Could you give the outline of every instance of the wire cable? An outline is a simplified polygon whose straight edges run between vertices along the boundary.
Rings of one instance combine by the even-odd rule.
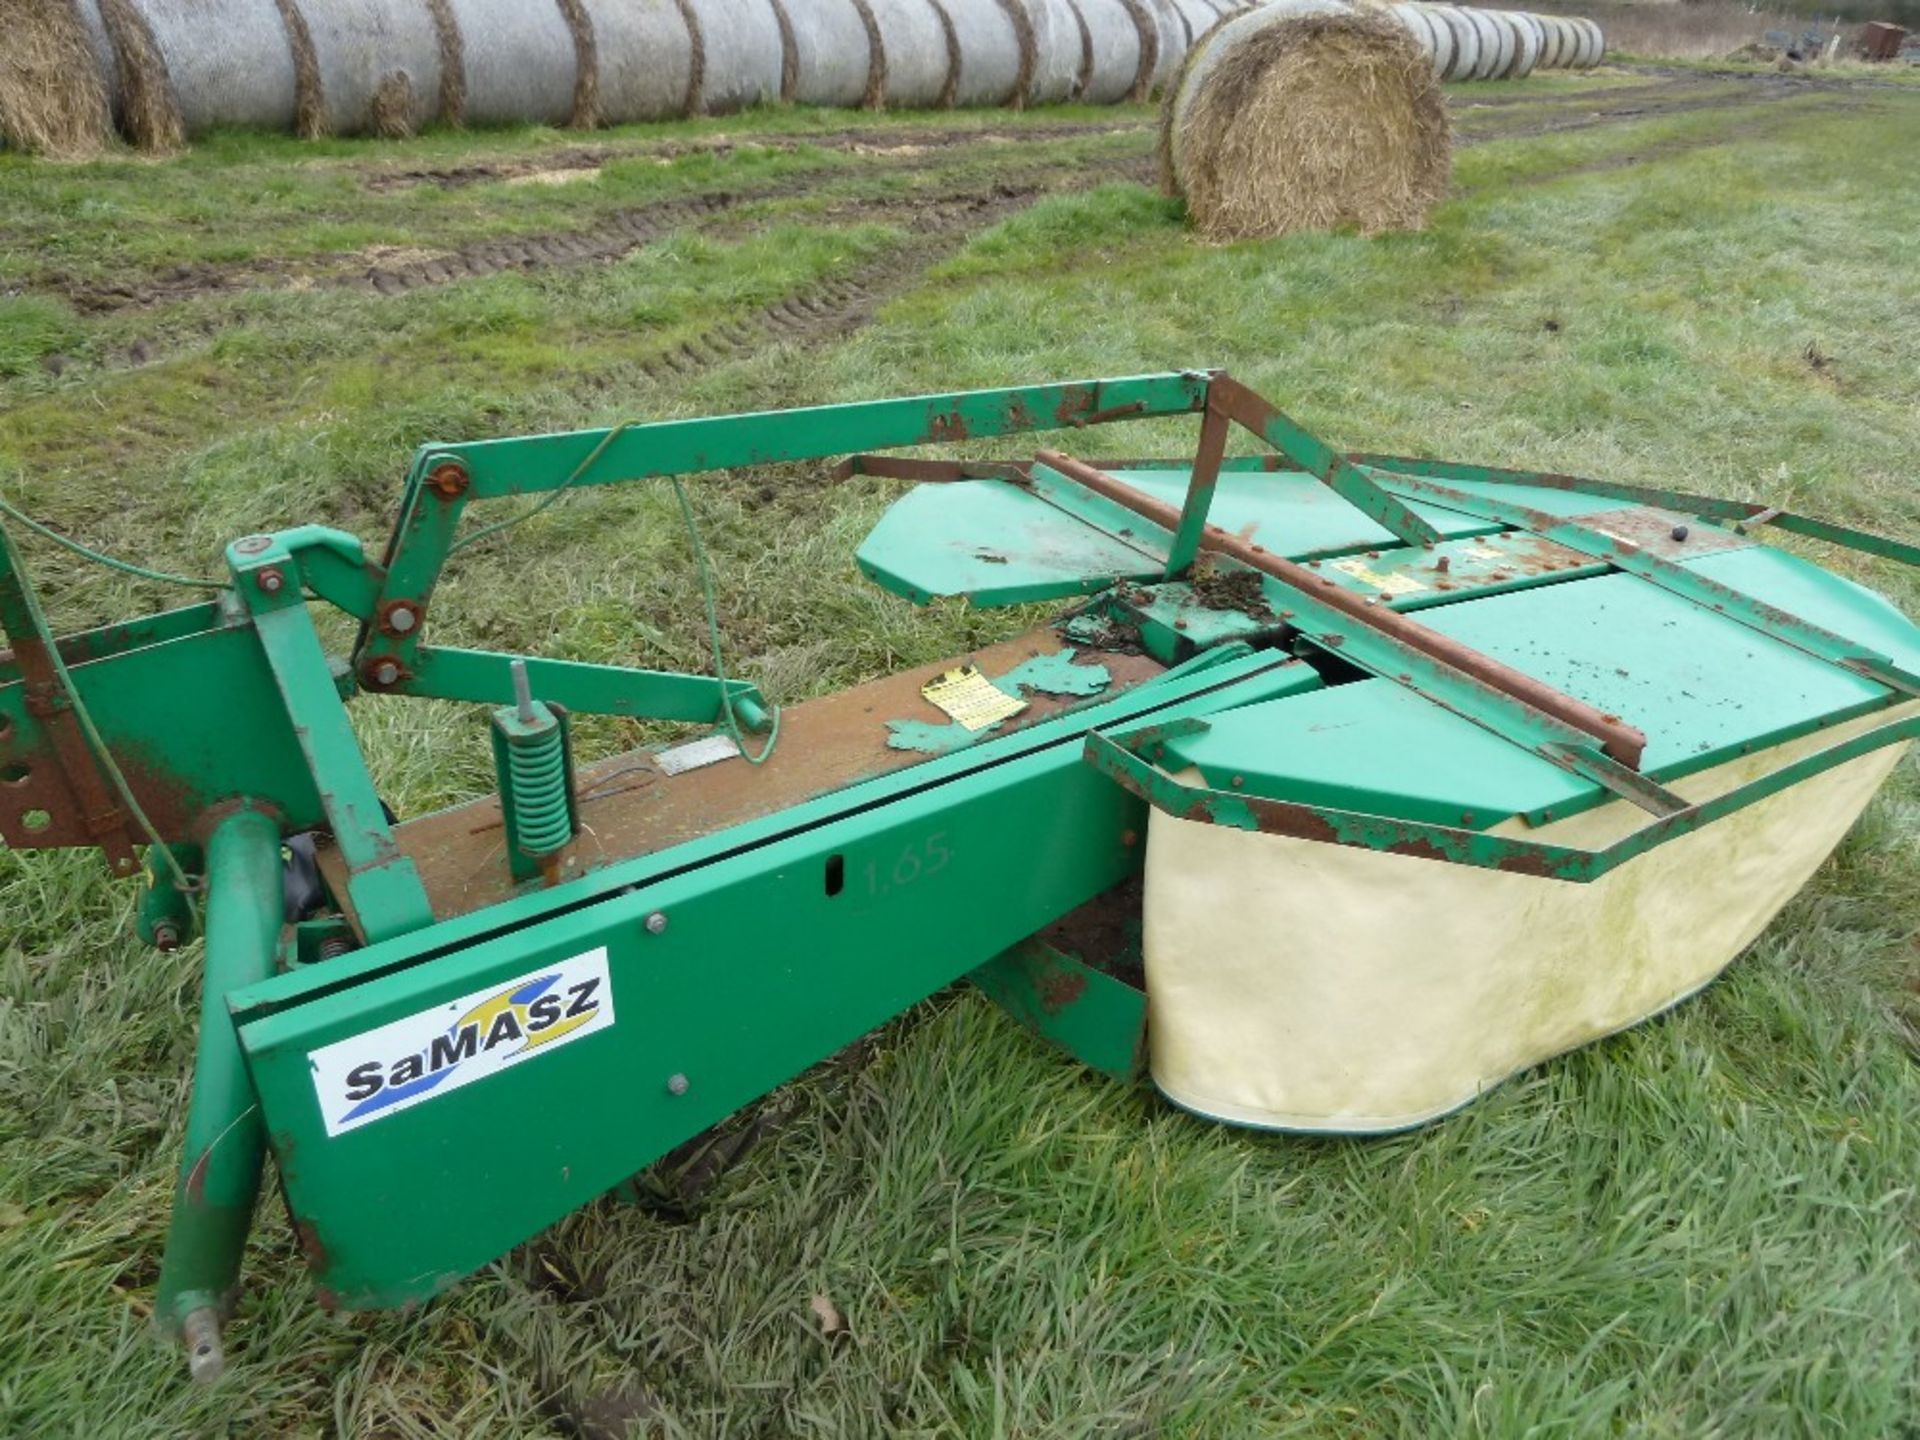
[[[40,536],[86,559],[121,573],[155,582],[188,588],[218,591],[226,587],[228,582],[180,575],[148,568],[97,551],[56,531],[26,514],[0,496],[0,512]]]

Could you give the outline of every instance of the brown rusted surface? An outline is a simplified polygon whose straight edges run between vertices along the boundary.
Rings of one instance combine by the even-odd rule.
[[[309,1220],[300,1220],[295,1222],[294,1228],[297,1244],[312,1273],[317,1277],[325,1274],[330,1265],[330,1257],[315,1225]]]
[[[1464,674],[1481,685],[1504,694],[1600,740],[1608,754],[1627,766],[1637,766],[1646,745],[1644,732],[1586,703],[1387,607],[1368,604],[1366,598],[1301,565],[1271,553],[1244,538],[1209,523],[1201,539],[1201,548],[1224,554],[1318,599],[1324,604]],[[1069,478],[1167,528],[1177,528],[1179,516],[1173,508],[1080,461],[1056,451],[1041,450],[1037,459]]]
[[[869,454],[858,454],[849,457],[836,468],[833,478],[844,479],[856,474],[906,480],[920,483],[949,482],[988,478],[1011,479],[1023,478],[1024,467],[1013,463],[930,459]]]
[[[1137,872],[1041,930],[1036,938],[1057,950],[1136,989],[1144,990],[1145,982],[1141,946],[1143,879]],[[1075,976],[1081,983],[1067,1000],[1077,999],[1084,988],[1084,978]],[[1043,1006],[1048,996],[1042,991]]]
[[[434,466],[428,473],[426,480],[427,485],[438,494],[447,499],[457,498],[465,493],[470,483],[470,476],[466,467],[458,461],[449,459]]]
[[[1043,1012],[1049,1015],[1056,1015],[1082,997],[1088,983],[1084,974],[1069,970],[1059,970],[1050,973],[1040,980],[1037,987],[1037,997]]]
[[[1752,538],[1706,524],[1680,512],[1645,506],[1627,506],[1568,517],[1560,523],[1577,526],[1607,537],[1626,550],[1644,552],[1674,561],[1728,550],[1750,548],[1759,543]]]
[[[1012,640],[782,709],[780,741],[771,759],[757,768],[734,759],[669,777],[656,768],[648,751],[629,751],[581,768],[576,783],[581,832],[560,857],[564,875],[574,876],[610,863],[657,851],[935,757],[888,747],[888,720],[909,720],[940,727],[952,722],[919,693],[923,684],[971,658],[990,676],[1002,675],[1029,659],[1073,648],[1086,663],[1105,665],[1112,680],[1096,699],[1108,699],[1162,673],[1163,667],[1145,655],[1095,650],[1063,641],[1052,629],[1044,627]],[[396,832],[400,852],[414,860],[438,919],[466,913],[513,895],[498,799],[492,795],[400,826]],[[986,735],[1012,734],[1082,701],[1034,692],[1025,710]],[[322,849],[317,860],[333,894],[345,897],[345,870],[337,850]],[[750,735],[749,749],[762,743]]]

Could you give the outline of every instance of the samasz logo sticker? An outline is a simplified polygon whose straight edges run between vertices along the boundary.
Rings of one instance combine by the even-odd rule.
[[[309,1059],[326,1131],[331,1137],[373,1122],[595,1032],[612,1028],[614,1015],[606,948],[600,948],[310,1052]]]

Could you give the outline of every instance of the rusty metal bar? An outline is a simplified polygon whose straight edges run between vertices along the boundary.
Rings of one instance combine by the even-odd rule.
[[[1453,639],[1436,632],[1407,615],[1367,603],[1366,597],[1210,523],[1201,535],[1200,548],[1229,556],[1394,640],[1433,661],[1598,740],[1607,754],[1624,765],[1637,769],[1647,741],[1642,730]],[[1173,508],[1066,454],[1042,449],[1037,460],[1087,488],[1167,528],[1177,529],[1181,517]]]

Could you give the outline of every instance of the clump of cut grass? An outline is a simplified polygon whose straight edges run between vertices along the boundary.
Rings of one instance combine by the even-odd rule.
[[[1362,14],[1310,14],[1229,21],[1192,49],[1163,115],[1163,178],[1171,192],[1184,197],[1195,229],[1210,239],[1228,240],[1352,226],[1366,234],[1419,227],[1447,190],[1452,136],[1444,104],[1427,59],[1404,29],[1385,17]]]

